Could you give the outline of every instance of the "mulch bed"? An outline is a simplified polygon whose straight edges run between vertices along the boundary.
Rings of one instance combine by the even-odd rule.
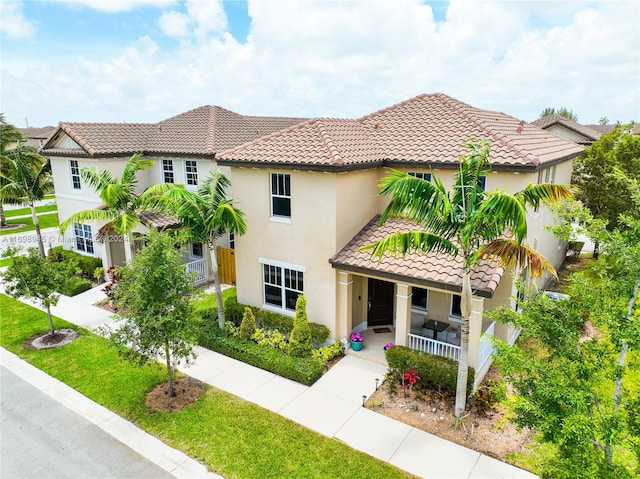
[[[57,329],[52,336],[49,331],[41,333],[30,338],[26,341],[26,347],[37,350],[60,347],[73,341],[79,334],[73,329]]]
[[[176,395],[172,398],[168,393],[168,383],[163,383],[156,387],[147,395],[146,402],[147,406],[159,410],[167,412],[178,411],[196,402],[205,391],[205,386],[202,382],[190,377],[182,377],[174,380],[174,387]]]

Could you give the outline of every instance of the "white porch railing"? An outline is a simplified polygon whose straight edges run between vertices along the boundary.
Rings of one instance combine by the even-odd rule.
[[[479,351],[478,360],[478,366],[477,370],[481,370],[485,363],[490,357],[494,350],[491,340],[494,335],[495,327],[495,321],[493,321],[485,331],[480,339]]]
[[[449,358],[458,361],[460,354],[461,346],[443,342],[418,335],[408,334],[408,347],[432,354]]]
[[[206,267],[206,263],[204,259],[193,261],[186,264],[186,269],[187,273],[196,272],[197,274],[193,280],[196,285],[207,281]]]

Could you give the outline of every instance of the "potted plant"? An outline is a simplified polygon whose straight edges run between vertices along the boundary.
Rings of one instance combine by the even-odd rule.
[[[350,341],[352,349],[355,351],[360,351],[362,347],[364,339],[362,335],[359,333],[351,333]]]

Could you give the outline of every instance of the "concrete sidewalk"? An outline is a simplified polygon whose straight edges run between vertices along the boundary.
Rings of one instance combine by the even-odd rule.
[[[350,446],[423,478],[514,478],[533,479],[535,475],[382,415],[362,407],[363,395],[368,397],[375,389],[375,378],[382,379],[386,370],[384,366],[351,356],[346,356],[312,386],[308,387],[203,348],[197,348],[198,359],[193,366],[179,368],[186,374],[266,408],[324,435],[337,438]],[[93,328],[112,323],[110,313],[92,305],[102,297],[99,286],[73,298],[63,297],[52,312],[57,316],[82,327]]]

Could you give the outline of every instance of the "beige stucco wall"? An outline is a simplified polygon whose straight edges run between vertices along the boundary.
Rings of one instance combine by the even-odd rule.
[[[571,130],[559,124],[556,124],[544,129],[546,129],[549,132],[558,136],[561,138],[576,142],[582,142],[588,140],[586,137]]]

